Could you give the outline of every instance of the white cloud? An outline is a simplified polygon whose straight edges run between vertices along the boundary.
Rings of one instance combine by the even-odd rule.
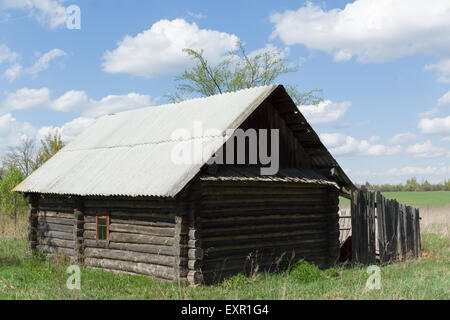
[[[21,74],[23,69],[21,65],[19,64],[14,64],[14,65],[10,67],[6,70],[4,74],[7,79],[11,82],[17,78],[18,78],[20,74]]]
[[[345,143],[345,135],[338,133],[324,133],[320,134],[320,136],[321,141],[329,148],[331,148],[336,147]]]
[[[51,109],[58,111],[70,111],[84,108],[88,102],[87,94],[83,91],[70,90],[56,99],[51,102]]]
[[[445,149],[440,147],[434,146],[429,140],[423,143],[418,143],[408,147],[406,150],[406,152],[411,154],[415,157],[424,158],[431,158],[443,156],[445,153]]]
[[[449,83],[450,81],[450,59],[446,58],[448,59],[441,59],[434,64],[429,64],[425,65],[424,69],[426,70],[430,70],[437,71],[438,75],[438,82],[445,83]]]
[[[7,147],[15,146],[20,143],[24,137],[31,136],[34,134],[34,130],[30,124],[26,122],[22,123],[18,122],[10,113],[0,116],[0,149],[3,149],[4,152]]]
[[[446,136],[440,139],[442,140],[440,141],[445,142],[450,142],[450,136]]]
[[[357,155],[374,156],[391,155],[399,153],[402,149],[401,146],[386,146],[382,144],[377,144],[374,142],[378,141],[379,137],[375,136],[370,137],[368,140],[358,140],[353,137],[344,135],[339,133],[324,133],[320,135],[320,139],[327,147],[333,155]]]
[[[202,19],[206,18],[206,16],[200,12],[196,13],[190,11],[186,11],[187,15],[193,18],[198,19]]]
[[[28,11],[30,15],[36,18],[41,25],[46,26],[52,29],[65,25],[67,15],[65,7],[60,4],[65,0],[0,0],[0,9],[19,9],[23,10]]]
[[[80,117],[66,123],[60,127],[45,126],[38,130],[37,137],[38,140],[42,139],[50,133],[55,134],[53,133],[57,132],[61,135],[61,139],[65,142],[69,142],[75,138],[78,135],[95,121],[95,118]]]
[[[214,30],[200,29],[195,22],[189,23],[182,19],[177,19],[173,20],[161,20],[153,24],[150,29],[145,30],[133,37],[129,35],[125,36],[123,40],[118,43],[118,47],[112,51],[106,51],[103,57],[103,67],[105,72],[112,73],[126,73],[138,76],[149,77],[153,77],[164,74],[169,74],[183,71],[187,67],[192,63],[188,56],[182,52],[182,48],[190,48],[198,50],[203,49],[206,58],[212,62],[216,61],[226,53],[234,49],[239,38],[234,35]]]
[[[325,10],[318,6],[308,2],[296,11],[289,10],[271,15],[270,20],[275,25],[271,38],[278,37],[287,45],[302,44],[311,49],[324,51],[333,55],[336,61],[348,60],[354,57],[361,62],[368,62],[385,61],[413,54],[430,54],[440,58],[450,56],[450,22],[448,18],[450,11],[450,2],[446,0],[435,0],[431,2],[420,0],[357,0],[346,5],[344,9]]]
[[[446,105],[450,104],[450,91],[446,92],[448,93],[445,93],[442,97],[438,99],[437,105],[439,106]]]
[[[6,97],[3,102],[0,108],[0,114],[6,111],[6,112],[14,110],[20,110],[33,108],[42,106],[49,102],[50,92],[49,88],[33,89],[23,88],[11,93],[6,93]]]
[[[8,61],[11,62],[15,61],[18,57],[17,53],[11,51],[6,45],[2,44],[0,44],[0,63],[1,65],[4,61]]]
[[[6,97],[0,107],[0,114],[10,111],[35,108],[46,108],[58,111],[76,111],[84,116],[91,117],[98,117],[107,114],[150,106],[154,104],[149,95],[143,95],[136,93],[130,93],[122,95],[108,95],[99,100],[89,99],[84,91],[71,90],[65,93],[53,100],[50,99],[50,91],[48,88],[34,89],[23,88],[11,93],[7,93]]]
[[[428,111],[418,114],[418,116],[422,118],[425,117],[429,117],[437,113],[443,105],[444,106],[450,104],[450,91],[446,93],[441,97],[438,100],[435,107],[432,108]]]
[[[63,50],[55,48],[45,53],[38,58],[33,65],[28,68],[24,68],[20,63],[15,63],[8,68],[5,72],[4,76],[11,82],[18,78],[22,73],[31,74],[33,75],[45,70],[50,66],[50,62],[58,57],[66,56],[67,55]],[[7,50],[3,49],[3,59],[6,60],[13,61],[17,59],[15,53],[13,56],[14,58],[7,59]],[[2,48],[0,45],[0,64],[2,60]],[[10,58],[12,53],[9,53]]]
[[[311,124],[320,124],[332,122],[338,120],[347,110],[352,104],[350,101],[335,103],[330,100],[324,100],[317,105],[305,106],[298,106],[300,111]]]
[[[41,56],[31,67],[26,70],[27,73],[31,74],[35,74],[44,70],[48,68],[51,61],[58,57],[67,55],[63,50],[59,49],[56,48],[49,51]]]
[[[400,133],[393,136],[389,141],[392,144],[400,144],[410,142],[416,139],[416,135],[410,132],[406,132],[404,133]]]
[[[88,116],[95,117],[111,113],[151,106],[153,103],[148,95],[142,95],[135,93],[130,93],[126,95],[109,95],[105,97],[100,100],[90,100],[88,106],[83,114]]]
[[[450,116],[443,118],[439,118],[439,117],[431,119],[427,118],[421,119],[418,124],[418,128],[420,129],[422,133],[427,134],[450,134]]]

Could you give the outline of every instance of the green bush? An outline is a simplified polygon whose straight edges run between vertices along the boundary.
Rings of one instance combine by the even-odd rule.
[[[308,263],[306,260],[300,259],[294,264],[290,270],[289,275],[294,279],[299,282],[311,282],[325,278],[322,272],[316,265]]]

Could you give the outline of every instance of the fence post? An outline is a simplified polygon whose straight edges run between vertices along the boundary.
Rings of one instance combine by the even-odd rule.
[[[386,248],[385,257],[385,261],[388,261],[392,259],[394,253],[393,252],[394,245],[393,244],[393,226],[394,228],[392,205],[392,200],[388,199],[385,201],[384,214],[386,225],[385,244]]]
[[[414,220],[413,213],[413,209],[411,206],[407,206],[407,216],[408,220],[407,227],[408,251],[408,255],[413,256],[415,256],[415,244],[414,246],[415,241]]]
[[[361,263],[366,264],[368,260],[368,229],[367,222],[368,224],[367,217],[367,192],[365,189],[360,192],[358,211],[360,224],[360,240],[357,242],[359,243],[360,261]]]
[[[371,191],[367,191],[367,203],[368,203],[366,212],[367,214],[367,223],[368,243],[367,257],[366,264],[374,264],[376,261],[376,249],[375,238],[376,240],[375,233],[375,193]]]
[[[414,228],[414,242],[415,252],[414,252],[416,257],[420,257],[421,255],[421,248],[420,229],[420,219],[419,210],[418,208],[414,208],[414,222],[413,220]]]
[[[351,192],[351,217],[352,239],[352,260],[357,263],[360,262],[359,245],[360,236],[359,219],[359,196],[360,190],[356,190]]]
[[[387,260],[388,254],[388,250],[386,240],[387,223],[386,216],[386,211],[384,198],[378,190],[376,196],[376,205],[378,233],[379,255],[380,262],[384,264]]]
[[[419,256],[421,256],[421,241],[420,224],[420,213],[418,208],[417,210],[417,229],[418,237],[419,247],[418,245],[419,251]]]

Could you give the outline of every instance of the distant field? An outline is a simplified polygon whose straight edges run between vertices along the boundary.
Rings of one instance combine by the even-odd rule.
[[[431,191],[427,192],[381,192],[385,197],[389,199],[395,199],[403,204],[415,206],[442,206],[450,204],[450,191]],[[351,202],[347,199],[340,197],[340,207],[349,207]]]

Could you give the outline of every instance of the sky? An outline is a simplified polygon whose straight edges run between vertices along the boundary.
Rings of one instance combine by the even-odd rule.
[[[354,182],[389,183],[403,183],[412,176],[435,183],[450,179],[450,0],[398,0],[312,1],[281,0],[277,1],[182,1],[98,0],[94,1],[24,0],[0,0],[0,156],[28,137],[38,140],[57,129],[67,143],[102,115],[143,107],[168,103],[165,95],[175,91],[174,78],[193,64],[182,52],[182,48],[204,49],[205,56],[212,63],[219,61],[242,40],[249,53],[266,48],[278,48],[298,71],[280,77],[277,83],[295,85],[301,90],[322,89],[324,101],[317,106],[298,106],[341,166]]]

